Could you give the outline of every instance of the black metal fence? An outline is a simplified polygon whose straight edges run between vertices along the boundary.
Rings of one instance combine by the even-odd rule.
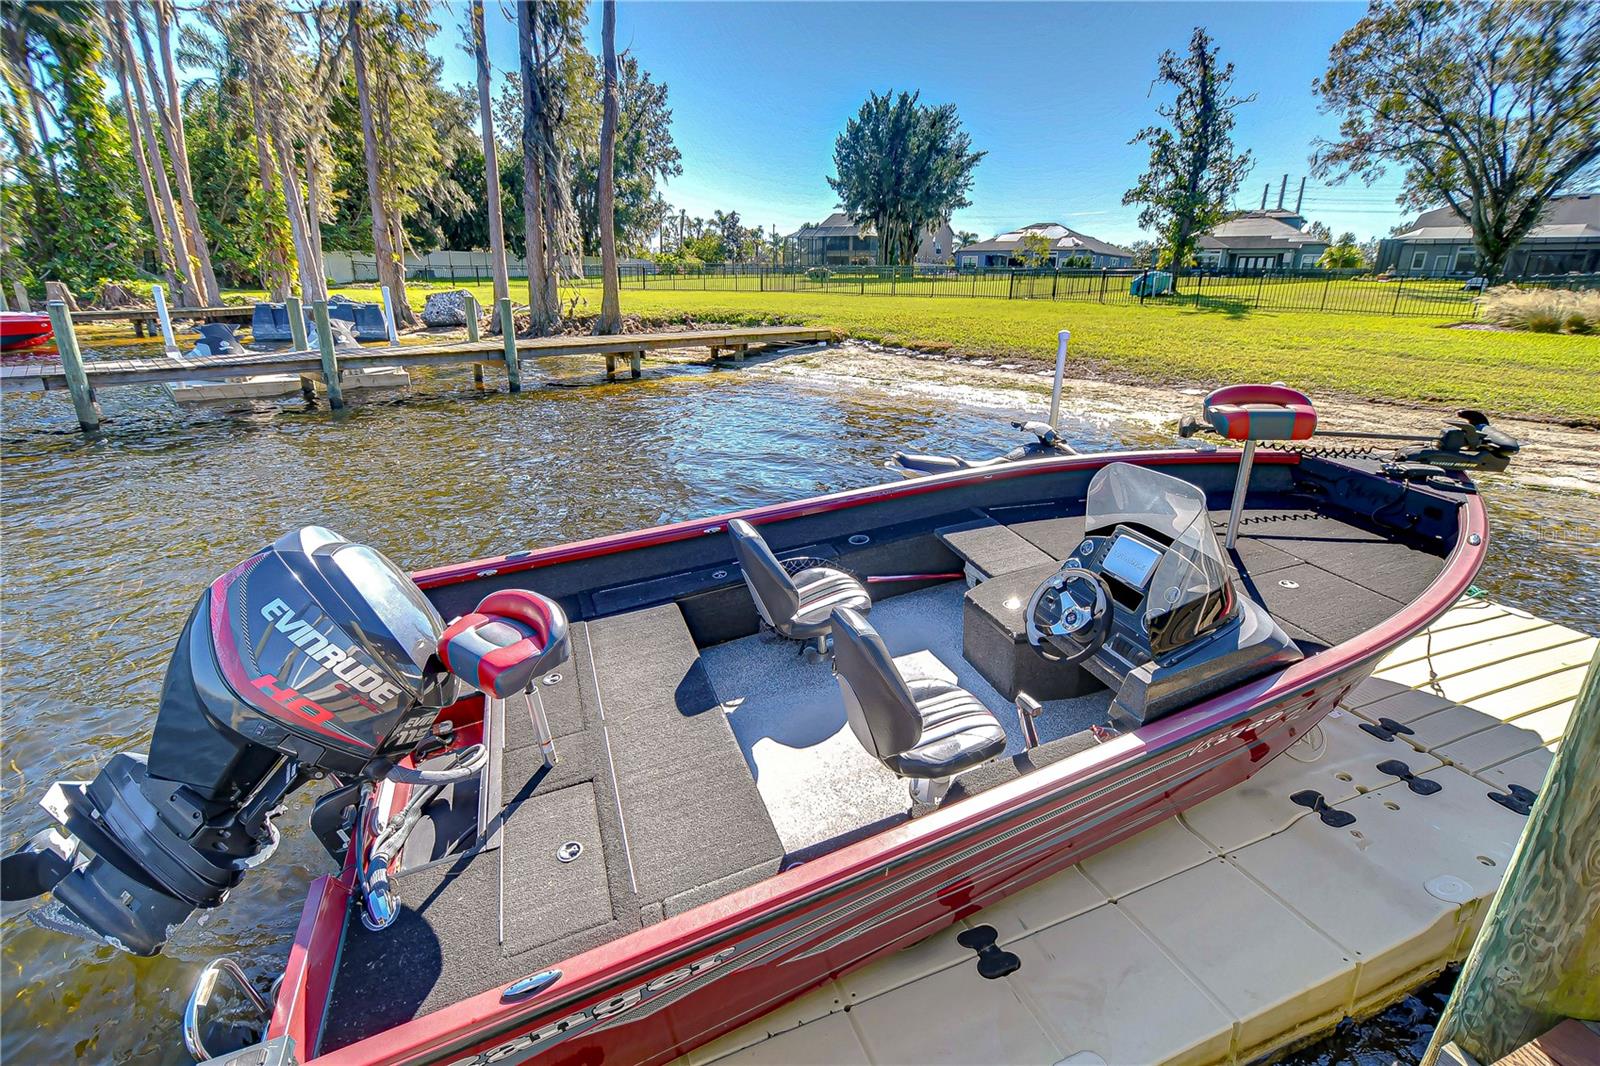
[[[861,295],[1019,299],[1187,306],[1233,314],[1257,310],[1377,314],[1448,318],[1476,318],[1480,286],[1462,278],[1380,277],[1358,271],[1286,271],[1239,273],[1194,270],[1177,276],[1164,272],[1133,270],[1009,270],[963,271],[917,267],[776,268],[751,264],[727,264],[675,269],[629,266],[620,271],[622,286],[646,290],[810,292]],[[1600,288],[1600,274],[1521,279],[1521,285],[1572,288]],[[585,279],[597,284],[597,270]]]

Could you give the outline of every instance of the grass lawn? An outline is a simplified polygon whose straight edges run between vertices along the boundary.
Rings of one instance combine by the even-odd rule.
[[[1053,361],[1058,329],[1070,329],[1069,374],[1205,386],[1244,381],[1281,381],[1310,391],[1441,406],[1474,406],[1502,416],[1516,414],[1600,427],[1600,336],[1572,336],[1450,328],[1439,320],[1374,315],[1263,311],[1036,300],[869,295],[817,292],[704,291],[660,289],[623,289],[624,313],[712,322],[816,324],[837,328],[856,338],[953,352]],[[408,285],[410,299],[419,308],[427,292],[450,285]],[[353,299],[376,299],[375,288],[343,289]],[[598,308],[598,289],[584,287],[588,314]],[[489,303],[490,285],[469,286],[481,301]]]

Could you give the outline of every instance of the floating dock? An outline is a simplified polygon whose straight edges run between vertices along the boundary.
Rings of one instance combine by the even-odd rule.
[[[1466,956],[1526,822],[1512,785],[1537,792],[1561,739],[1597,642],[1594,637],[1485,600],[1467,598],[1425,632],[1391,652],[1344,706],[1249,781],[893,955],[847,974],[678,1060],[678,1066],[781,1064],[985,1063],[1096,1066],[1143,1063],[1243,1064],[1322,1036],[1345,1018],[1373,1014]],[[957,942],[961,932],[985,925],[1022,961],[1018,971],[993,981],[979,977],[975,951]]]

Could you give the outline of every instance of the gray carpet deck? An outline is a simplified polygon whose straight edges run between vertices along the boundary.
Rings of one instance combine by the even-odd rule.
[[[394,926],[373,934],[352,914],[347,922],[320,1051],[326,1052],[502,984],[776,873],[783,849],[713,691],[678,607],[669,605],[570,627],[571,655],[538,690],[556,738],[557,765],[544,769],[531,722],[514,716],[506,722],[502,847],[421,868],[394,878],[403,908]],[[571,840],[583,845],[578,859],[559,863],[556,850]]]
[[[870,824],[904,815],[911,808],[906,783],[865,751],[849,727],[837,683],[828,665],[807,663],[792,643],[758,635],[705,649],[700,656],[724,705],[729,708],[728,718],[786,850],[792,854],[853,833]],[[950,676],[987,706],[1007,729],[1009,756],[1025,748],[1013,703],[1001,697],[962,655],[963,582],[949,583],[876,602],[868,617],[907,676]],[[1085,697],[1047,702],[1038,721],[1042,741],[1065,737],[1104,719],[1111,694],[1103,690]]]

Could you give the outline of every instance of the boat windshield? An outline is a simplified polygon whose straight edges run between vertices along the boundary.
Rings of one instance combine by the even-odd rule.
[[[1112,531],[1117,525],[1131,526],[1167,544],[1152,572],[1145,601],[1145,621],[1153,638],[1162,630],[1176,644],[1207,630],[1225,618],[1233,602],[1228,590],[1228,572],[1223,552],[1214,532],[1204,492],[1192,484],[1156,470],[1127,463],[1111,463],[1100,470],[1091,481],[1086,498],[1086,535]]]

